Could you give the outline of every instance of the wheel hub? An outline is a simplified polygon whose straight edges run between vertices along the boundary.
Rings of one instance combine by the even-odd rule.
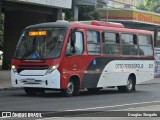
[[[67,88],[67,92],[70,94],[72,94],[74,90],[74,86],[72,82],[69,82]]]
[[[132,84],[132,80],[129,79],[127,82],[127,87],[130,91],[132,89],[133,85]]]

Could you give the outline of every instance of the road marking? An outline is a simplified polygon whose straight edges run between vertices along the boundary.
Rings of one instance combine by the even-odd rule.
[[[122,107],[132,105],[136,105],[147,104],[156,103],[160,103],[160,101],[149,101],[151,102],[147,102],[135,103],[125,104],[110,106],[97,107],[87,108],[79,109],[67,110],[61,111],[64,112],[69,112],[72,111],[70,112],[75,111],[82,111],[91,110],[95,110],[100,109],[109,108]],[[61,117],[49,117],[51,118],[47,118],[37,119],[38,120],[52,120],[54,118],[63,118]],[[115,111],[117,110],[113,110],[111,111]],[[153,104],[152,106],[154,106]],[[157,106],[159,106],[158,104]],[[130,109],[129,107],[128,109]]]
[[[149,102],[144,102],[138,103],[124,104],[111,106],[95,107],[91,108],[78,109],[68,110],[64,110],[67,111],[79,111],[92,110],[100,109],[109,108],[121,107],[125,106],[134,105],[146,104],[153,103],[160,103],[160,101],[153,101]]]

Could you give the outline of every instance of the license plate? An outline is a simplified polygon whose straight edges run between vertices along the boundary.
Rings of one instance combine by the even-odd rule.
[[[22,82],[25,83],[35,83],[35,79],[33,78],[28,78],[26,79],[22,79]]]

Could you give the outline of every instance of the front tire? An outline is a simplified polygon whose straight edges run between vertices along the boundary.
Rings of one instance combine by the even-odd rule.
[[[25,93],[28,95],[36,95],[34,94],[39,93],[44,94],[45,92],[45,90],[44,89],[32,88],[24,88]]]
[[[36,90],[33,88],[24,88],[25,93],[28,95],[35,95],[36,94]]]
[[[68,82],[67,89],[62,90],[62,94],[65,96],[69,97],[74,95],[76,91],[76,87],[74,82],[71,80]]]
[[[119,92],[123,92],[127,93],[135,91],[135,82],[134,78],[130,76],[127,81],[127,85],[125,86],[118,86],[118,90]]]

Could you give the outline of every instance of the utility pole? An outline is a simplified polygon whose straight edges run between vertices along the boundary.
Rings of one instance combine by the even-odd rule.
[[[76,0],[72,0],[72,15],[74,19],[78,20],[78,14],[79,8],[76,4]]]

